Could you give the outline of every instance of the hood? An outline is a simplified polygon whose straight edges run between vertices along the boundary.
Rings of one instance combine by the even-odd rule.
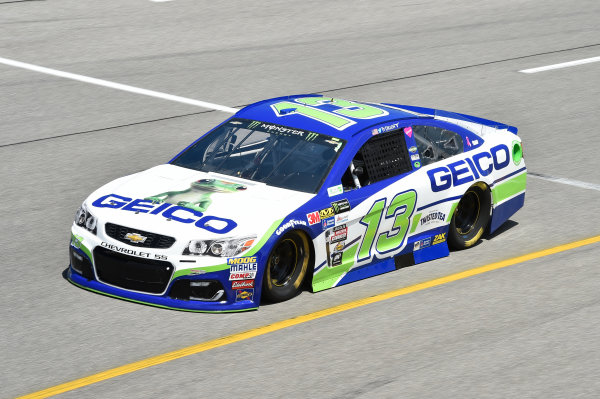
[[[109,222],[150,232],[192,239],[206,239],[255,235],[259,237],[276,221],[281,219],[311,199],[315,195],[265,185],[261,183],[210,172],[202,172],[167,164],[115,180],[105,185],[90,195],[86,201],[87,208],[97,218],[100,225]]]

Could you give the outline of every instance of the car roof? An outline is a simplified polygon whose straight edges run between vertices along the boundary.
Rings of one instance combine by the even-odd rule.
[[[296,108],[307,107],[311,110],[325,111],[334,115],[340,115],[332,112],[342,109],[340,106],[329,104],[333,98],[316,94],[305,94],[280,97],[261,101],[247,106],[236,113],[235,117],[277,124],[324,134],[343,139],[349,139],[357,133],[369,127],[384,124],[390,121],[396,121],[400,119],[431,118],[431,116],[393,106],[376,103],[370,103],[355,101],[349,101],[352,103],[368,105],[385,111],[388,115],[370,119],[359,119],[351,118],[352,124],[342,129],[338,129],[325,122],[297,113]],[[297,99],[308,98],[323,98],[318,106],[312,106],[301,103]],[[279,111],[275,110],[274,104],[279,104]]]

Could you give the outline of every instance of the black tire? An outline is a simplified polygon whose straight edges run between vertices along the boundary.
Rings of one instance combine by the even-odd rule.
[[[274,302],[280,302],[293,298],[302,290],[304,281],[306,277],[310,259],[310,248],[307,236],[303,233],[298,231],[292,231],[283,236],[275,245],[271,251],[268,258],[263,279],[262,292],[262,296],[269,301]]]
[[[491,215],[491,195],[490,191],[484,183],[477,183],[468,189],[459,202],[454,212],[450,225],[448,237],[448,243],[451,248],[460,250],[474,246],[479,240],[483,234],[489,222]]]

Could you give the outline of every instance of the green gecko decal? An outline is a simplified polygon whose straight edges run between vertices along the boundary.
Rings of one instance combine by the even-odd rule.
[[[201,212],[205,212],[212,203],[211,195],[214,193],[231,193],[239,191],[246,190],[246,186],[239,184],[213,179],[201,179],[190,184],[190,188],[180,191],[171,191],[144,198],[150,200],[154,203],[167,203],[174,204]]]

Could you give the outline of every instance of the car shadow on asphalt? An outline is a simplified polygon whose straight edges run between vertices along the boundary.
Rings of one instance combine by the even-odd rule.
[[[482,238],[486,240],[490,240],[503,233],[511,229],[519,224],[518,222],[512,220],[508,220],[497,229],[494,233],[485,235]]]

